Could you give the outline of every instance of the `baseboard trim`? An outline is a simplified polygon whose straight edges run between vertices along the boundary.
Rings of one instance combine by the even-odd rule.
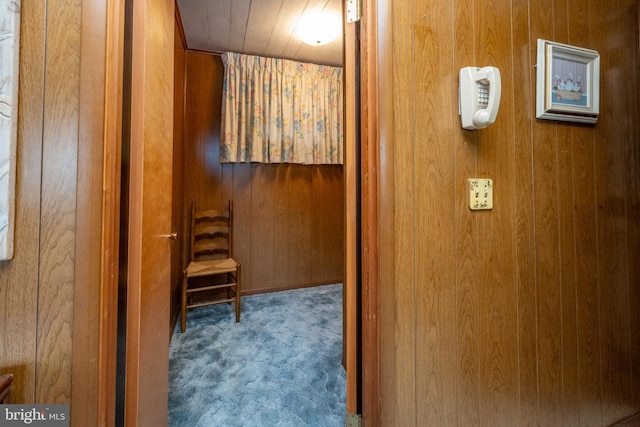
[[[259,289],[243,290],[241,293],[242,296],[247,296],[252,295],[269,293],[313,287],[342,283],[343,278],[339,278],[334,280],[318,282],[302,284],[297,284],[266,288]]]
[[[640,412],[613,424],[609,427],[640,427]]]

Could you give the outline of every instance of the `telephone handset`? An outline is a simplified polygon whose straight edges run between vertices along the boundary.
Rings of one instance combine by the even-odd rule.
[[[470,130],[481,129],[486,127],[495,121],[499,107],[501,95],[501,81],[499,68],[488,66],[483,68],[473,67],[465,67],[460,69],[459,76],[459,113],[461,117],[462,127]]]

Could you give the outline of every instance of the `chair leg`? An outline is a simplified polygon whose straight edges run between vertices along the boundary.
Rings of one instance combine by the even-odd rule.
[[[235,299],[236,322],[240,322],[241,302],[241,266],[238,264],[236,275]]]
[[[188,280],[186,270],[182,274],[182,286],[181,309],[181,332],[184,333],[186,329],[186,316],[187,308],[186,310],[187,300],[187,286]]]

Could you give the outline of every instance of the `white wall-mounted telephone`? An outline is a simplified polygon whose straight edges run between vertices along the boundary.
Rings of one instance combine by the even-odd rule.
[[[486,127],[495,121],[499,107],[501,95],[501,81],[499,68],[488,66],[483,68],[473,67],[465,67],[460,69],[459,76],[459,113],[461,117],[462,127],[470,130],[481,129]]]

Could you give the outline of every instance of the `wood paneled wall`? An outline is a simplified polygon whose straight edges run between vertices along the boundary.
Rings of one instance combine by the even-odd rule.
[[[184,218],[188,219],[191,200],[201,207],[223,206],[231,198],[234,208],[234,256],[242,265],[243,293],[264,292],[310,285],[341,282],[343,277],[344,201],[342,166],[331,165],[311,166],[280,164],[276,165],[250,164],[220,165],[219,160],[219,143],[223,65],[219,56],[196,52],[186,51],[186,108],[184,138]],[[189,236],[189,219],[185,220],[182,235]],[[188,241],[183,256],[184,266],[188,258]]]
[[[40,2],[23,2],[21,9],[17,186],[16,201],[15,256],[13,260],[0,263],[0,373],[15,373],[12,403],[71,403],[72,425],[97,425],[100,318],[101,228],[105,61],[106,3],[98,0],[71,1],[49,0]]]
[[[394,233],[381,232],[380,248],[392,248],[392,257],[383,258],[381,277],[392,277],[392,282],[380,283],[380,294],[391,299],[380,303],[381,426],[512,426],[607,425],[640,411],[640,145],[638,1],[632,0],[477,0],[377,1],[391,27],[380,26],[381,46],[394,46],[382,53],[390,62],[382,62],[381,103],[392,102],[391,114],[381,117],[381,129],[391,129],[391,138],[381,140],[381,175],[393,181],[382,183],[381,211],[394,213],[381,227]],[[594,126],[535,120],[536,42],[537,37],[594,49],[601,53],[601,108],[599,121]],[[502,99],[497,122],[483,131],[463,131],[458,117],[457,90],[459,68],[470,65],[499,67],[502,75]],[[494,209],[489,211],[470,211],[468,206],[467,177],[486,177],[494,179]]]

